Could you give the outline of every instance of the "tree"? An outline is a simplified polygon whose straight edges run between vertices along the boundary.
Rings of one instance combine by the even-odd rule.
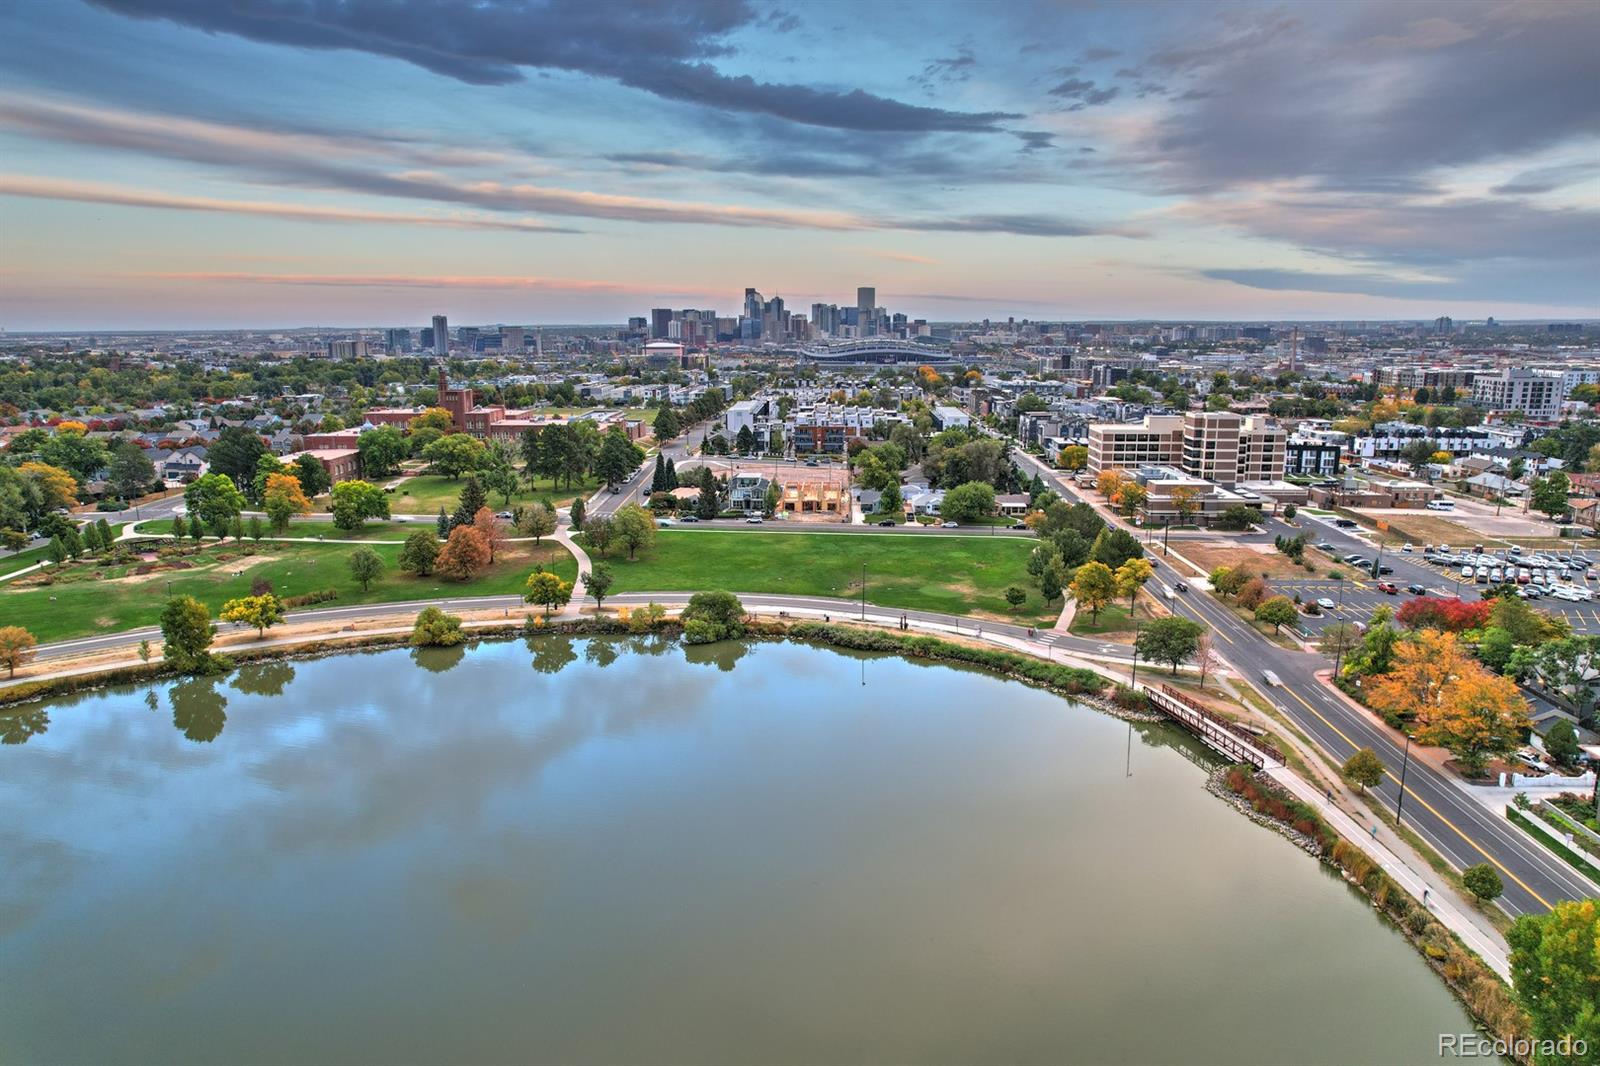
[[[603,600],[614,583],[615,577],[610,568],[602,564],[597,564],[582,576],[586,588],[587,594],[595,599],[597,611],[603,607]]]
[[[142,496],[157,479],[154,464],[141,448],[129,441],[124,441],[113,448],[107,472],[107,479],[110,489],[121,499],[132,500]]]
[[[361,480],[348,480],[333,486],[331,497],[331,510],[335,526],[342,530],[353,531],[361,529],[367,518],[386,519],[390,516],[388,497],[380,487]]]
[[[392,474],[398,470],[400,463],[407,455],[407,445],[398,429],[392,426],[385,425],[361,434],[356,443],[363,475],[367,477],[380,477]]]
[[[265,629],[284,620],[283,604],[274,594],[268,593],[258,596],[249,596],[228,600],[222,607],[220,618],[226,622],[249,625],[257,629],[258,638],[264,636]]]
[[[538,566],[529,576],[526,582],[525,600],[530,603],[543,606],[546,618],[556,609],[565,607],[570,600],[573,588],[571,583],[561,580],[559,576]]]
[[[634,559],[638,550],[647,550],[654,545],[656,530],[655,520],[650,512],[636,504],[622,506],[615,514],[612,521],[616,541],[627,550],[629,560]]]
[[[248,530],[252,540],[258,543],[262,540],[266,532],[266,527],[259,515],[252,515],[248,524]]]
[[[573,499],[569,509],[569,523],[572,529],[581,531],[584,525],[585,513],[585,502],[581,496]]]
[[[436,527],[437,539],[442,540],[446,539],[452,527],[451,517],[445,511],[443,505],[441,505],[436,520]]]
[[[1199,673],[1199,681],[1200,687],[1204,688],[1208,674],[1222,664],[1215,649],[1214,638],[1209,630],[1204,630],[1198,638],[1194,655],[1194,660]]]
[[[1116,593],[1113,571],[1103,563],[1096,561],[1080,566],[1069,587],[1074,598],[1080,605],[1090,609],[1092,620],[1097,620],[1099,611],[1109,604]]]
[[[159,620],[162,633],[164,657],[181,671],[195,671],[209,662],[209,649],[214,639],[215,630],[206,607],[191,596],[183,595],[167,600]]]
[[[523,509],[517,525],[518,530],[522,535],[534,538],[536,547],[544,536],[552,535],[556,530],[558,523],[556,512],[545,504],[536,502]],[[574,506],[578,503],[575,499]]]
[[[1404,627],[1415,630],[1428,629],[1456,632],[1482,628],[1488,623],[1494,604],[1485,600],[1470,602],[1455,598],[1421,596],[1404,602],[1395,618]]]
[[[21,484],[19,488],[23,512],[29,528],[36,528],[47,514],[57,509],[70,508],[78,503],[77,484],[71,472],[46,463],[30,461],[21,463],[17,468]]]
[[[1124,518],[1133,518],[1145,504],[1148,498],[1148,491],[1136,482],[1126,481],[1119,487],[1115,500]]]
[[[653,423],[653,432],[658,442],[665,443],[678,435],[681,430],[681,426],[674,408],[669,405],[663,405],[659,410]]]
[[[1141,558],[1130,558],[1113,572],[1118,595],[1124,595],[1128,597],[1131,611],[1138,592],[1153,575],[1154,571],[1150,563]]]
[[[777,483],[773,481],[768,484],[763,500],[763,512],[766,517],[774,517],[781,500],[781,494]]]
[[[433,430],[445,435],[455,428],[452,414],[449,410],[436,406],[428,408],[408,421],[408,430],[414,434],[424,430]]]
[[[478,509],[473,520],[473,526],[480,534],[489,553],[488,563],[492,564],[495,560],[497,552],[507,541],[507,533],[505,523],[486,507]]]
[[[410,533],[403,545],[398,558],[398,566],[404,572],[425,576],[431,574],[440,550],[438,539],[433,533],[424,529],[417,529]]]
[[[1591,1053],[1600,1046],[1600,1009],[1597,1005],[1596,985],[1600,980],[1600,900],[1559,901],[1548,913],[1523,915],[1516,920],[1507,935],[1512,983],[1516,998],[1531,1020],[1534,1040],[1584,1042]],[[1542,1065],[1583,1060],[1553,1056],[1535,1059]]]
[[[1283,517],[1286,522],[1293,522],[1298,512],[1298,507],[1294,504],[1290,503],[1285,505],[1283,509]]]
[[[1120,470],[1114,469],[1107,469],[1101,471],[1096,480],[1096,487],[1099,493],[1109,501],[1114,498],[1125,479]]]
[[[1061,448],[1058,459],[1058,466],[1062,469],[1075,472],[1082,470],[1086,467],[1088,458],[1088,447],[1081,445],[1071,445]]]
[[[1006,588],[1004,595],[1008,603],[1014,612],[1019,609],[1026,602],[1027,594],[1023,588],[1013,585]]]
[[[350,553],[347,564],[351,577],[360,584],[363,592],[368,591],[371,582],[381,577],[385,568],[381,557],[371,547],[361,546]]]
[[[1525,703],[1514,680],[1488,672],[1465,649],[1453,634],[1424,630],[1394,645],[1390,669],[1364,687],[1368,704],[1394,722],[1414,718],[1419,741],[1448,748],[1470,774],[1479,771],[1491,756],[1509,753],[1522,744],[1531,726]]]
[[[1052,603],[1062,595],[1065,583],[1063,570],[1059,558],[1049,562],[1039,577],[1040,590],[1046,604]]]
[[[1344,776],[1358,785],[1364,793],[1368,789],[1375,787],[1381,782],[1386,768],[1375,752],[1371,748],[1363,747],[1356,751],[1346,760],[1341,769]]]
[[[447,647],[461,644],[466,638],[460,617],[446,613],[437,606],[427,606],[418,614],[410,641],[413,646],[420,647],[432,646]]]
[[[1276,634],[1284,624],[1292,624],[1297,620],[1298,612],[1293,602],[1286,596],[1279,595],[1268,598],[1255,608],[1254,616],[1258,622],[1272,625]]]
[[[1481,903],[1487,903],[1500,896],[1504,890],[1503,881],[1490,863],[1480,863],[1463,870],[1463,884]]]
[[[259,458],[268,451],[259,435],[246,427],[230,427],[222,428],[217,438],[207,447],[207,458],[211,474],[228,477],[237,487],[249,484],[254,477]]]
[[[1564,719],[1558,719],[1546,732],[1544,738],[1545,750],[1556,763],[1564,767],[1572,767],[1577,765],[1581,750],[1576,732],[1572,724]]]
[[[485,457],[485,447],[482,442],[465,433],[454,433],[439,438],[424,448],[422,456],[437,472],[455,480],[462,474],[479,469]]]
[[[1553,518],[1558,518],[1566,514],[1568,509],[1568,497],[1571,487],[1570,478],[1563,472],[1558,470],[1546,477],[1534,479],[1530,487],[1530,495],[1531,507]]]
[[[26,665],[35,657],[37,640],[27,629],[17,626],[0,626],[0,664],[8,668],[8,676],[14,678],[17,667]]]
[[[613,428],[604,435],[594,466],[595,471],[608,487],[616,487],[629,478],[644,460],[644,452],[631,442],[620,428]]]
[[[245,498],[231,479],[221,474],[209,473],[199,477],[186,488],[184,496],[187,510],[192,519],[208,528],[219,537],[225,533],[232,519],[241,512],[246,502]]]
[[[992,485],[982,481],[969,481],[947,491],[941,505],[941,516],[960,522],[972,522],[993,515],[995,508],[995,493]]]
[[[1170,498],[1177,515],[1179,525],[1190,525],[1201,504],[1201,491],[1196,488],[1180,486],[1171,490]]]
[[[435,572],[446,578],[462,581],[468,580],[490,563],[490,553],[481,533],[471,525],[461,525],[453,529],[446,544],[437,557],[435,563]]]
[[[87,437],[83,424],[61,423],[56,434],[44,442],[38,449],[38,457],[46,463],[69,472],[80,485],[86,484],[105,467],[108,457],[106,446],[100,439]]]
[[[598,554],[605,555],[615,537],[614,522],[612,518],[605,516],[598,516],[587,521],[584,530],[586,544]]]
[[[1197,653],[1201,635],[1206,631],[1200,624],[1179,616],[1170,616],[1148,622],[1140,629],[1135,641],[1135,648],[1139,656],[1153,662],[1165,662],[1170,664],[1175,676],[1179,666]]]
[[[1251,529],[1258,519],[1258,514],[1253,508],[1240,504],[1227,507],[1220,515],[1217,521],[1217,528],[1227,531],[1245,531]]]
[[[488,504],[487,494],[476,477],[469,475],[463,484],[456,509],[450,517],[450,527],[472,524],[478,511]]]
[[[313,498],[327,492],[331,486],[331,478],[326,469],[314,455],[302,454],[296,459],[293,472],[299,481],[306,496]]]
[[[748,425],[743,425],[736,435],[735,446],[739,454],[748,455],[753,452],[755,444],[753,433]]]
[[[497,441],[487,454],[488,458],[483,468],[482,483],[486,489],[499,494],[502,500],[502,506],[509,507],[513,498],[520,487],[520,478],[511,464],[509,457],[501,451],[505,446]]]
[[[699,497],[697,503],[697,516],[703,520],[715,519],[720,512],[720,492],[715,476],[709,467],[701,467],[699,473]]]
[[[1143,558],[1144,548],[1133,535],[1123,529],[1102,529],[1094,539],[1089,555],[1093,560],[1101,563],[1114,570],[1120,567],[1130,559]]]
[[[1343,658],[1359,645],[1362,638],[1361,632],[1353,623],[1337,622],[1323,628],[1319,638],[1319,649],[1325,654],[1335,659],[1336,670],[1341,668]]]
[[[693,595],[680,615],[685,627],[685,642],[690,643],[710,643],[718,640],[741,637],[744,633],[745,609],[737,597],[729,592],[718,590],[698,592]]]
[[[278,473],[268,475],[265,481],[263,493],[263,506],[274,533],[280,535],[286,532],[294,516],[309,513],[311,509],[311,502],[306,496],[299,480],[291,474]]]
[[[904,517],[904,501],[898,479],[885,486],[881,493],[877,508],[878,513],[900,517]]]
[[[245,488],[246,493],[251,502],[261,502],[264,497],[267,479],[274,474],[293,473],[274,454],[264,453],[258,460],[255,474]]]

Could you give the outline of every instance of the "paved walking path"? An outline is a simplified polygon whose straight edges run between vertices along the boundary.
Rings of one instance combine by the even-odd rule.
[[[1280,766],[1268,770],[1270,776],[1299,799],[1316,807],[1338,834],[1359,848],[1415,899],[1420,902],[1426,898],[1428,910],[1504,979],[1510,980],[1508,948],[1486,919],[1458,901],[1454,889],[1446,885],[1430,867],[1417,868],[1406,863],[1394,849],[1405,847],[1392,830],[1374,820],[1361,823],[1288,768]]]

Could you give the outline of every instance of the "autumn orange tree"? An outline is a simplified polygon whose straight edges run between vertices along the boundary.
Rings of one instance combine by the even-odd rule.
[[[1368,704],[1392,721],[1413,722],[1420,742],[1446,747],[1471,774],[1480,771],[1490,757],[1512,752],[1524,741],[1531,726],[1526,703],[1513,680],[1486,670],[1452,633],[1424,629],[1395,644],[1390,670],[1369,680],[1365,687]]]
[[[490,563],[490,550],[482,534],[475,527],[462,525],[452,530],[448,541],[437,557],[434,566],[435,573],[454,580],[467,580]]]
[[[492,565],[499,549],[506,543],[508,536],[506,524],[487,507],[482,507],[474,514],[473,527],[481,536],[488,551],[488,562]]]
[[[1101,495],[1110,500],[1116,496],[1123,483],[1124,479],[1119,470],[1109,469],[1101,472],[1097,478],[1096,486]]]
[[[287,531],[293,516],[310,513],[311,504],[305,494],[298,478],[293,475],[284,473],[274,473],[266,476],[263,493],[263,505],[274,533],[280,535]]]

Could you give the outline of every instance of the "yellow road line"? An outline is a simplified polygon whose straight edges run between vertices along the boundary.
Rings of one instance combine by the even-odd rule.
[[[1541,904],[1549,909],[1553,906],[1474,840],[1425,800],[1409,788],[1403,788],[1404,792],[1413,796],[1415,800],[1453,831]],[[1330,721],[1294,690],[1284,689],[1354,749],[1361,747]],[[1400,787],[1399,779],[1386,768],[1385,775]]]

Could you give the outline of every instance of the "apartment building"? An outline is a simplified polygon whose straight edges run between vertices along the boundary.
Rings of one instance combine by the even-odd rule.
[[[1190,476],[1228,487],[1244,482],[1271,482],[1283,479],[1288,438],[1284,430],[1262,418],[1242,416],[1234,412],[1189,412],[1182,415],[1147,415],[1139,424],[1098,424],[1089,426],[1089,472],[1096,477],[1104,469],[1136,469],[1155,466],[1175,467]]]
[[[1566,394],[1563,390],[1564,378],[1562,372],[1522,369],[1518,368],[1477,375],[1473,383],[1472,396],[1474,404],[1492,411],[1514,411],[1522,413],[1531,421],[1547,422],[1557,420]]]

